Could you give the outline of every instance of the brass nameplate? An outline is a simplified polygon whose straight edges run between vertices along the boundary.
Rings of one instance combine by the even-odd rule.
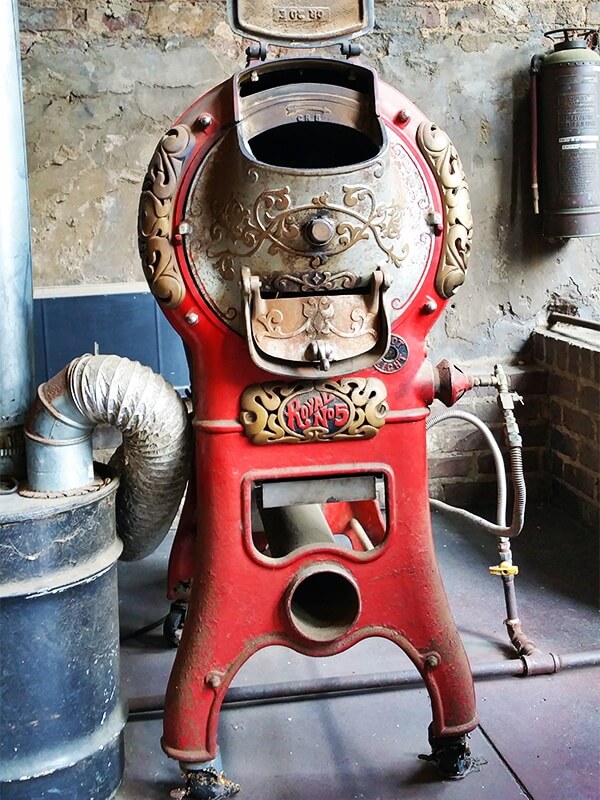
[[[291,443],[373,438],[384,424],[388,410],[386,386],[380,379],[353,377],[338,380],[304,381],[257,384],[248,387],[242,395],[240,420],[246,435],[254,444]]]

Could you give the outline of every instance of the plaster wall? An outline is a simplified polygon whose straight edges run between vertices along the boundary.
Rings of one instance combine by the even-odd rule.
[[[137,204],[143,176],[159,137],[190,102],[243,65],[246,44],[231,33],[226,20],[225,0],[20,0],[20,16],[29,166],[35,286],[40,287],[143,281],[136,245]],[[433,350],[456,359],[525,359],[527,339],[550,307],[570,306],[589,316],[600,318],[600,237],[552,245],[541,238],[530,208],[528,148],[528,68],[531,55],[543,49],[542,31],[564,25],[600,25],[600,1],[504,0],[376,0],[377,29],[364,40],[364,60],[378,69],[383,79],[400,89],[450,134],[460,153],[470,182],[476,235],[467,279],[432,336]]]

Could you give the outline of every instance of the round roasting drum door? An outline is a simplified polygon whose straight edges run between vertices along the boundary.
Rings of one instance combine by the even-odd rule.
[[[397,133],[387,127],[382,133],[379,146],[363,148],[368,158],[348,165],[345,153],[360,154],[358,132],[338,124],[333,132],[325,124],[297,122],[277,128],[279,139],[272,137],[273,157],[262,143],[244,139],[243,124],[228,130],[199,165],[189,193],[185,213],[190,232],[186,239],[186,257],[196,284],[216,314],[230,327],[243,334],[244,326],[240,290],[241,272],[244,267],[260,280],[261,292],[268,297],[277,295],[366,292],[377,268],[385,272],[390,322],[397,318],[422,280],[430,259],[434,236],[427,217],[433,204],[430,190],[417,164]],[[335,103],[329,98],[327,107],[335,110]],[[315,168],[315,157],[323,159]],[[259,150],[259,160],[251,148]]]

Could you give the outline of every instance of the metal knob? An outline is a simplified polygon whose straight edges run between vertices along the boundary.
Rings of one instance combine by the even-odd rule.
[[[319,246],[326,245],[333,237],[335,230],[335,225],[332,219],[328,217],[321,216],[312,218],[306,225],[305,232],[306,237],[310,243]]]

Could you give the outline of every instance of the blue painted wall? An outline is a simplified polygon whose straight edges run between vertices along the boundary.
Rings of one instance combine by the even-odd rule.
[[[115,354],[139,361],[161,374],[182,394],[189,385],[189,374],[182,341],[166,320],[152,295],[148,293],[94,295],[35,298],[34,303],[35,374],[37,386],[57,373],[72,359],[85,353],[95,353],[95,346],[100,354]]]

